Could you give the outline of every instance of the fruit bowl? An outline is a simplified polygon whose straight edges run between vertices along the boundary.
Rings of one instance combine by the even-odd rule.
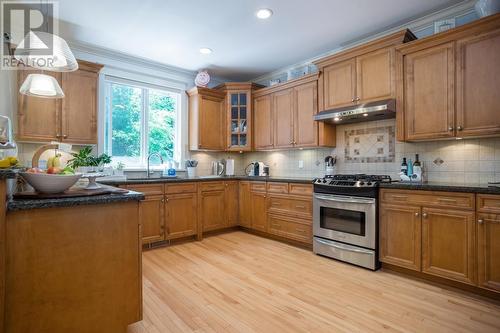
[[[80,179],[82,175],[80,173],[74,174],[54,174],[38,173],[22,172],[18,174],[20,174],[37,192],[50,194],[61,193],[68,189],[76,183]]]

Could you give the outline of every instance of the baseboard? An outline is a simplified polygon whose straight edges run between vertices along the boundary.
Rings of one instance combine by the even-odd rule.
[[[382,263],[382,270],[418,280],[438,286],[443,288],[465,293],[469,294],[472,293],[476,295],[482,296],[496,301],[500,301],[500,293],[496,292],[470,285],[440,277],[408,269],[385,263]]]

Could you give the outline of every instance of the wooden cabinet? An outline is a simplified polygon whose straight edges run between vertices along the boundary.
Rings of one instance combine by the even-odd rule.
[[[145,244],[161,241],[165,239],[164,210],[164,199],[163,195],[146,195],[145,199],[140,202],[140,217],[142,233],[142,242]]]
[[[363,103],[392,98],[395,96],[395,69],[394,56],[395,52],[394,48],[385,48],[356,57],[356,101]]]
[[[474,247],[475,229],[474,212],[423,207],[422,212],[422,272],[470,284],[475,284],[475,276],[474,271],[476,263]]]
[[[225,223],[227,227],[237,226],[239,221],[239,187],[237,181],[226,181],[225,184]]]
[[[257,230],[265,232],[267,231],[267,207],[266,203],[267,199],[267,196],[265,192],[251,192],[252,217],[252,221],[251,228]]]
[[[335,147],[336,134],[334,125],[316,122],[312,117],[318,112],[318,74],[312,74],[289,82],[256,91],[254,100],[255,110],[254,114],[255,122],[255,150],[261,150],[295,148],[314,147],[322,146]]]
[[[208,231],[214,230],[221,229],[225,227],[225,209],[224,205],[225,201],[225,190],[215,190],[213,191],[201,191],[199,197],[199,210],[201,225],[203,232]]]
[[[274,142],[274,127],[273,123],[272,100],[271,95],[265,95],[254,99],[254,122],[255,126],[254,131],[254,146],[256,150],[268,149],[273,148]]]
[[[39,142],[61,141],[79,144],[97,144],[97,99],[98,73],[103,66],[79,60],[79,71],[66,73],[43,72],[55,77],[66,95],[61,99],[46,99],[18,94],[18,125],[17,140]],[[18,71],[18,84],[21,85],[29,73],[40,73],[40,71]]]
[[[226,121],[225,138],[227,151],[250,151],[252,148],[253,141],[252,133],[253,129],[252,114],[252,91],[263,86],[252,83],[227,82],[216,87],[213,89],[225,93],[225,104]]]
[[[477,217],[477,249],[478,283],[480,287],[486,288],[500,292],[500,242],[498,241],[500,238],[500,215],[496,214],[479,213]],[[500,198],[498,200],[500,203]]]
[[[313,116],[318,112],[317,89],[317,81],[312,82],[294,87],[294,104],[295,102],[293,113],[293,129],[294,147],[298,148],[307,147],[313,147],[318,145],[318,129],[319,123],[313,120]]]
[[[447,43],[409,54],[404,57],[404,102],[406,134],[407,140],[431,139],[454,137],[454,98],[455,76],[454,71],[455,67],[454,48],[454,43]]]
[[[381,204],[380,209],[379,234],[379,257],[380,261],[418,271],[421,269],[421,207],[404,206],[400,206],[388,204]]]
[[[314,62],[321,72],[318,89],[319,101],[319,111],[323,111],[343,107],[354,106],[379,100],[396,98],[396,79],[395,46],[417,38],[408,30],[403,30],[354,48],[343,51]]]
[[[226,123],[224,98],[226,94],[207,88],[195,87],[187,92],[189,99],[189,146],[191,150],[208,150],[221,151],[225,150],[225,132]]]
[[[500,83],[500,60],[498,56],[500,49],[500,16],[496,15],[484,18],[451,30],[428,37],[396,48],[397,87],[398,110],[397,117],[397,136],[400,141],[420,141],[459,137],[483,137],[500,135],[500,118],[498,117],[497,88]]]
[[[71,98],[62,98],[62,141],[67,142],[83,144],[92,143],[97,143],[97,96],[98,72],[89,71],[81,69],[75,72],[62,73],[62,85],[65,93]]]
[[[166,239],[173,239],[196,235],[197,233],[197,192],[193,193],[187,193],[167,194],[165,198],[165,219]]]
[[[500,86],[500,29],[499,29],[457,40],[457,135],[464,137],[471,136],[487,136],[500,134],[500,108],[498,102],[498,90]]]
[[[274,126],[274,148],[288,148],[293,147],[294,143],[293,134],[293,122],[294,96],[293,89],[287,89],[277,92],[272,95],[273,101],[272,107],[274,114],[273,120]]]
[[[239,225],[245,227],[250,228],[252,223],[252,205],[251,201],[252,199],[250,187],[250,182],[243,181],[239,183]]]
[[[325,110],[356,104],[356,63],[355,59],[349,59],[349,60],[336,63],[326,67],[323,69],[324,101],[324,110]]]

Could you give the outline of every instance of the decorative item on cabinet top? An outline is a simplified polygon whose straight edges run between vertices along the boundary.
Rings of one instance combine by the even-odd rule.
[[[199,71],[195,78],[195,82],[196,86],[203,87],[207,87],[207,86],[210,81],[210,76],[206,70],[202,70],[200,71]]]

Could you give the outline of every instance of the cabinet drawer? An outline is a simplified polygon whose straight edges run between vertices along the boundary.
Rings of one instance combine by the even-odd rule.
[[[177,183],[175,184],[165,184],[165,192],[166,194],[185,193],[192,193],[197,191],[197,184],[195,183]]]
[[[386,190],[382,189],[381,192],[380,198],[383,203],[394,204],[405,204],[423,206],[431,206],[449,208],[455,208],[473,210],[475,206],[474,198],[474,194],[470,193],[437,192],[431,191]]]
[[[147,196],[152,195],[163,195],[164,193],[164,184],[134,184],[130,185],[127,185],[127,189],[134,191],[143,193]]]
[[[210,182],[204,182],[199,184],[199,187],[202,192],[211,191],[220,191],[224,190],[225,186],[223,181],[214,181]]]
[[[492,213],[496,214],[500,214],[500,195],[499,195],[478,194],[477,197],[477,208],[478,212]]]
[[[311,184],[302,184],[290,183],[289,186],[289,192],[290,194],[301,195],[308,195],[312,196],[313,190],[313,185]]]
[[[312,199],[302,199],[292,198],[284,196],[274,196],[269,196],[268,207],[268,212],[273,213],[284,215],[298,216],[308,218],[312,218]]]
[[[288,183],[268,182],[267,185],[267,192],[269,193],[288,194]]]
[[[283,218],[278,216],[270,215],[269,217],[268,230],[270,233],[286,238],[309,244],[312,243],[312,223],[304,223],[304,221],[293,219],[287,218]]]
[[[266,192],[266,182],[251,182],[250,185],[251,191],[254,192]]]

